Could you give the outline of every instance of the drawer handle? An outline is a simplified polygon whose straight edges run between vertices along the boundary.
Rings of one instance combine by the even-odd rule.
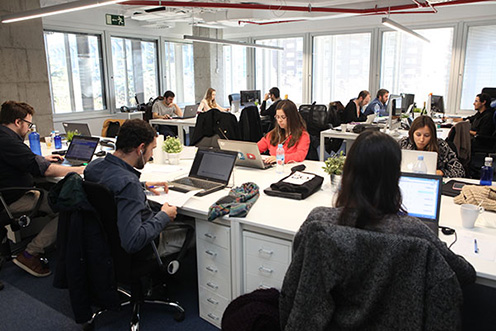
[[[260,284],[258,288],[261,289],[269,289],[272,287],[262,284]]]
[[[260,272],[269,273],[267,274],[272,274],[273,272],[273,270],[262,266],[260,266],[259,269]]]
[[[207,301],[212,304],[217,305],[218,305],[219,302],[212,299],[213,298],[208,298]]]
[[[204,236],[210,239],[215,240],[216,238],[216,236],[212,234],[208,233],[205,233]]]
[[[218,286],[210,282],[209,283],[208,281],[206,285],[213,289],[217,290],[218,288]]]
[[[273,255],[273,251],[269,250],[267,250],[262,248],[260,249],[259,250],[259,254],[269,255]]]
[[[211,319],[217,321],[219,320],[219,317],[216,316],[211,313],[208,313],[207,316]]]
[[[206,269],[211,272],[216,273],[218,272],[218,269],[214,268],[210,266],[207,266]]]
[[[216,257],[217,255],[217,253],[210,250],[206,250],[205,253],[213,257]]]

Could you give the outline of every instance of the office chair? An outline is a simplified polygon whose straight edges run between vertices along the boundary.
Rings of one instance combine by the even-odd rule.
[[[241,137],[241,140],[246,141],[254,142],[258,142],[263,136],[262,130],[262,126],[259,112],[257,106],[248,106],[243,109],[240,116],[239,121],[239,129]]]
[[[210,138],[211,137],[217,136],[222,139],[240,140],[240,135],[236,116],[230,113],[221,111],[217,109],[211,109],[207,111],[200,113],[197,117],[194,131],[192,136],[190,139],[190,145],[200,146],[198,144],[206,137]],[[217,141],[212,139],[205,139],[209,141],[212,140],[214,144]]]
[[[235,93],[228,95],[228,98],[230,106],[232,106],[233,101],[240,101],[240,93]]]
[[[307,129],[310,136],[310,145],[308,153],[306,159],[319,161],[318,151],[317,150],[320,144],[320,132],[327,129],[332,128],[332,126],[329,122],[328,114],[326,105],[319,105],[315,102],[311,104],[302,104],[299,108],[299,112],[302,117],[306,123]],[[321,148],[325,148],[323,145]]]
[[[118,134],[120,127],[125,121],[125,119],[106,119],[103,124],[101,133],[101,137],[108,137],[115,138]]]

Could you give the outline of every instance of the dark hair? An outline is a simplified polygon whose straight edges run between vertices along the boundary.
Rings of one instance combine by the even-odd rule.
[[[361,90],[357,98],[358,99],[362,98],[365,99],[369,94],[370,96],[370,92],[366,90],[362,90],[362,92]]]
[[[284,113],[287,118],[287,131],[291,134],[291,138],[288,143],[288,148],[294,146],[299,140],[303,132],[306,128],[305,122],[298,111],[296,105],[292,101],[288,100],[281,100],[277,105],[276,111],[280,109],[284,111]],[[286,130],[281,128],[276,121],[274,129],[270,131],[270,145],[276,146],[284,141],[286,136]]]
[[[169,90],[164,93],[164,98],[175,97],[175,94],[171,91]]]
[[[376,96],[378,98],[384,96],[384,95],[389,93],[390,92],[386,89],[379,89]]]
[[[434,122],[431,117],[427,116],[418,116],[413,122],[409,130],[409,137],[410,141],[415,147],[417,149],[414,138],[414,134],[417,130],[427,126],[431,134],[430,142],[425,146],[424,150],[429,151],[438,152],[439,148],[437,139],[437,135],[436,126]]]
[[[270,89],[269,92],[272,95],[276,98],[279,98],[280,96],[280,90],[276,87],[274,87]]]
[[[0,124],[9,124],[13,123],[18,119],[23,119],[29,114],[33,116],[35,112],[34,108],[28,104],[23,102],[18,102],[9,100],[3,103],[1,107],[0,116]]]
[[[129,153],[138,146],[143,143],[145,144],[145,148],[151,143],[152,143],[157,135],[156,131],[152,127],[149,123],[141,119],[132,119],[124,122],[120,128],[116,143],[116,150],[119,150],[125,153]]]
[[[402,202],[401,192],[398,184],[400,176],[401,152],[399,145],[393,138],[386,134],[376,131],[364,131],[357,138],[351,147],[344,164],[341,187],[336,200],[336,207],[342,207],[343,209],[340,215],[339,224],[353,227],[362,228],[369,224],[376,223],[388,214],[396,214],[400,211],[404,211],[401,206]],[[356,213],[356,219],[351,216]]]
[[[479,96],[479,101],[484,104],[484,105],[486,109],[490,109],[491,107],[491,96],[489,94],[485,93],[482,93],[477,95],[478,98]]]

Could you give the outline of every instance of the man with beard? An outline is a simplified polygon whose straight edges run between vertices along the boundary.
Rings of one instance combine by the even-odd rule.
[[[365,90],[361,91],[356,99],[351,99],[345,108],[343,114],[342,123],[359,122],[363,122],[367,120],[367,116],[362,112],[362,108],[370,102],[370,92]]]

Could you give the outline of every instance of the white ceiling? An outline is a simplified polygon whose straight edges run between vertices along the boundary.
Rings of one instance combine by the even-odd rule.
[[[452,0],[347,0],[312,0],[308,1],[294,0],[235,1],[225,0],[203,0],[202,2],[216,3],[222,5],[223,3],[244,5],[248,6],[253,5],[292,6],[301,7],[302,11],[293,11],[276,9],[267,10],[231,8],[204,8],[194,4],[200,1],[183,0],[176,6],[170,6],[171,1],[165,1],[169,6],[161,5],[161,1],[154,1],[154,5],[150,6],[120,4],[111,6],[118,12],[131,19],[138,21],[142,27],[160,28],[171,27],[178,23],[186,23],[215,28],[234,27],[241,27],[248,24],[267,24],[284,21],[311,20],[317,20],[360,15],[356,13],[309,12],[308,8],[360,9],[373,11],[377,8],[385,8],[378,13],[367,13],[372,15],[377,14],[383,15],[387,12],[386,8],[391,8],[392,13],[397,6],[410,5],[415,7],[407,11],[412,14],[416,13],[420,14],[427,11],[432,12],[430,5],[451,3]],[[76,1],[77,0],[40,0],[40,5],[43,7]],[[186,7],[185,2],[191,3],[192,6]],[[461,1],[456,1],[453,5],[457,4]],[[420,5],[424,8],[415,8]]]

